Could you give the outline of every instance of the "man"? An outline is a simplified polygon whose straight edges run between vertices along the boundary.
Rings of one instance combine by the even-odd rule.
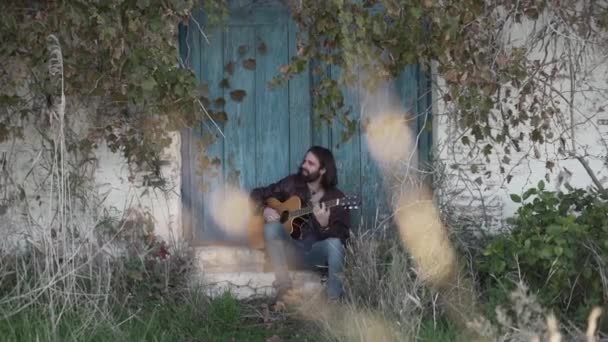
[[[337,187],[337,172],[333,154],[328,149],[318,146],[313,146],[308,150],[300,167],[298,173],[290,175],[275,183],[251,190],[251,198],[261,206],[271,196],[283,201],[294,195],[301,198],[303,205],[313,206],[313,214],[302,229],[302,237],[298,240],[291,238],[279,221],[280,216],[273,208],[265,207],[263,215],[265,220],[264,235],[266,249],[275,273],[277,293],[279,300],[290,294],[292,283],[288,271],[288,262],[295,266],[321,267],[328,266],[327,296],[329,300],[338,300],[344,291],[340,275],[343,269],[345,253],[345,244],[349,236],[350,219],[347,210],[341,207],[327,208],[320,203],[345,196]]]

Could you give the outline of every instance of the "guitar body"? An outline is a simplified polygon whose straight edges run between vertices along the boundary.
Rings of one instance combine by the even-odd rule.
[[[282,202],[275,198],[271,198],[266,201],[266,206],[274,209],[280,214],[280,222],[283,226],[286,232],[294,239],[300,239],[303,225],[307,222],[306,217],[312,213],[312,207],[302,208],[302,203],[300,197],[293,196]],[[254,215],[251,219],[248,232],[249,234],[248,238],[250,246],[256,249],[264,249],[264,231],[265,221],[263,215]],[[337,206],[347,209],[354,209],[358,208],[358,199],[352,195],[340,198],[322,202],[328,209]]]
[[[292,196],[285,201],[282,202],[275,198],[271,198],[266,201],[266,206],[275,209],[279,214],[281,216],[280,221],[286,231],[292,238],[297,239],[301,237],[301,227],[306,221],[303,217],[293,218],[289,218],[289,212],[303,208],[302,207],[302,203],[300,198],[296,196]],[[264,249],[264,227],[266,223],[264,219],[263,215],[256,215],[251,218],[249,233],[249,242],[252,248],[260,249]]]

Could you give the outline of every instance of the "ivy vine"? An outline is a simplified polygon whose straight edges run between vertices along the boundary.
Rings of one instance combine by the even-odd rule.
[[[502,149],[502,164],[509,164],[511,150],[519,151],[524,143],[540,144],[560,138],[551,130],[551,122],[561,109],[547,97],[539,95],[559,77],[561,64],[555,63],[553,71],[547,72],[547,63],[531,58],[526,48],[507,48],[501,42],[501,34],[505,21],[537,20],[547,8],[557,11],[562,21],[553,25],[556,32],[567,30],[589,39],[605,33],[608,26],[608,8],[594,0],[583,1],[584,11],[577,11],[575,1],[457,0],[363,0],[287,1],[294,20],[302,33],[297,42],[297,53],[288,64],[280,67],[271,85],[277,86],[306,69],[310,61],[315,61],[312,71],[320,80],[314,90],[316,110],[329,122],[340,119],[350,131],[357,126],[344,102],[343,87],[360,83],[371,90],[381,81],[394,79],[409,65],[418,63],[428,68],[434,60],[439,73],[448,85],[442,99],[457,110],[452,112],[464,133],[460,142],[488,156]],[[89,152],[103,140],[115,151],[120,151],[132,163],[157,175],[162,163],[160,151],[170,143],[169,132],[193,125],[212,116],[220,121],[228,117],[222,110],[207,112],[203,108],[205,104],[221,108],[226,100],[208,98],[208,89],[198,86],[193,72],[181,64],[178,51],[177,26],[192,23],[192,11],[201,4],[213,25],[219,24],[228,13],[228,0],[165,0],[41,1],[6,0],[2,3],[0,11],[0,143],[11,137],[23,137],[24,125],[33,122],[43,131],[45,126],[44,112],[57,99],[47,76],[46,37],[51,33],[59,38],[64,57],[65,92],[68,98],[88,102],[95,110],[90,112],[91,127],[85,139],[71,141],[69,148]],[[339,79],[327,74],[328,66],[341,70]],[[243,60],[243,66],[248,69],[256,68],[255,60]],[[237,101],[246,95],[233,91],[230,98]],[[555,39],[549,33],[544,40]],[[220,86],[229,87],[229,80]]]
[[[490,162],[489,156],[501,149],[500,172],[505,174],[511,151],[521,151],[523,143],[534,146],[534,155],[538,157],[538,145],[548,142],[560,142],[561,137],[552,128],[552,122],[560,112],[560,105],[554,101],[551,86],[568,66],[566,60],[539,60],[530,53],[535,50],[546,51],[562,37],[575,35],[590,42],[606,44],[605,36],[608,28],[608,7],[595,1],[517,0],[444,0],[366,0],[362,1],[334,0],[322,1],[304,0],[289,2],[293,18],[303,33],[297,41],[297,54],[288,65],[283,66],[271,84],[277,86],[306,69],[306,61],[315,60],[326,66],[333,66],[341,69],[341,77],[332,79],[326,72],[326,68],[319,67],[314,70],[322,79],[313,93],[319,97],[317,109],[329,118],[343,118],[344,100],[341,89],[360,81],[366,89],[373,90],[380,82],[395,79],[409,65],[417,63],[428,69],[434,61],[437,65],[437,70],[448,86],[442,99],[455,110],[450,112],[463,132],[460,142],[479,152]],[[511,47],[504,44],[503,37],[506,22],[520,23],[527,21],[534,24],[549,8],[558,19],[551,22],[553,32],[544,32],[528,46]],[[554,163],[547,161],[547,168],[552,168]]]
[[[94,1],[80,0],[32,1],[6,0],[0,7],[0,143],[12,137],[23,138],[23,127],[33,123],[43,132],[48,124],[44,112],[58,99],[48,79],[46,37],[53,33],[58,38],[64,57],[64,72],[65,94],[68,101],[66,119],[71,120],[70,112],[79,109],[73,105],[78,101],[87,107],[87,120],[90,127],[83,138],[82,134],[68,142],[70,149],[90,153],[99,143],[104,142],[114,151],[120,151],[133,166],[148,173],[148,185],[162,185],[159,171],[162,164],[161,151],[171,143],[170,132],[191,126],[206,118],[200,101],[201,95],[194,73],[181,65],[178,50],[178,24],[187,25],[197,4],[194,0],[112,0]],[[225,0],[202,1],[204,8],[214,22],[220,22],[226,11]]]

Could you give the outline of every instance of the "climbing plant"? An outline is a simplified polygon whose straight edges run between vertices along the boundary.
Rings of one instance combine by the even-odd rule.
[[[199,4],[192,0],[112,0],[94,1],[82,0],[28,1],[6,0],[0,6],[0,142],[24,136],[24,127],[33,123],[43,135],[48,123],[48,110],[60,95],[47,78],[47,38],[51,33],[58,38],[63,54],[64,91],[68,100],[66,120],[72,120],[78,108],[75,103],[83,104],[86,109],[86,129],[69,142],[69,150],[89,153],[98,143],[105,142],[114,151],[120,151],[132,165],[149,172],[149,186],[161,181],[157,176],[162,162],[160,152],[171,143],[169,133],[182,127],[190,126],[206,118],[201,101],[202,95],[192,71],[181,66],[178,50],[178,26],[189,24],[193,8]],[[220,22],[225,13],[225,0],[202,1],[203,6],[214,22]]]
[[[511,161],[511,151],[531,151],[531,157],[539,157],[539,146],[547,142],[562,146],[558,153],[566,158],[576,149],[574,136],[565,136],[560,122],[571,121],[572,110],[563,114],[563,108],[573,108],[574,104],[569,93],[558,90],[555,83],[569,79],[574,93],[580,79],[573,79],[592,47],[607,46],[608,8],[605,3],[594,1],[529,0],[525,1],[507,0],[366,0],[362,1],[334,0],[323,1],[300,0],[288,2],[294,19],[303,33],[298,39],[297,54],[271,83],[276,86],[305,70],[306,61],[317,60],[321,64],[314,71],[322,80],[314,91],[320,98],[316,103],[327,118],[342,118],[345,111],[341,89],[360,83],[367,89],[374,89],[379,82],[394,79],[409,65],[420,62],[428,71],[433,61],[439,76],[446,82],[440,95],[450,109],[449,113],[462,131],[460,142],[489,161],[490,155],[499,156],[500,172],[505,173]],[[509,30],[528,24],[530,35],[519,45],[508,42]],[[341,78],[331,81],[324,66],[335,66],[341,70]],[[470,172],[480,172],[473,163]],[[547,160],[547,169],[555,165]],[[562,46],[565,52],[557,53]]]
[[[344,103],[343,86],[358,83],[371,90],[381,81],[393,79],[408,65],[420,63],[427,71],[433,61],[446,84],[441,95],[462,132],[460,142],[484,156],[499,155],[503,173],[511,160],[511,151],[520,151],[530,143],[536,156],[539,145],[554,141],[562,146],[560,153],[566,155],[576,149],[574,139],[555,129],[564,108],[556,99],[561,96],[571,109],[574,102],[552,85],[567,73],[572,78],[590,46],[605,46],[608,12],[605,4],[596,1],[530,0],[413,0],[327,0],[285,0],[301,33],[297,43],[297,53],[288,64],[281,66],[270,85],[276,86],[307,69],[309,61],[315,60],[313,72],[320,80],[314,90],[316,110],[329,122],[340,119],[352,132],[357,126]],[[56,93],[46,77],[46,37],[53,32],[58,38],[64,53],[65,92],[68,98],[88,102],[94,109],[87,118],[90,128],[85,138],[72,141],[69,148],[89,151],[102,140],[134,164],[157,173],[162,162],[160,152],[170,141],[168,132],[204,120],[223,120],[227,116],[220,111],[207,112],[203,105],[213,103],[204,87],[198,87],[194,74],[179,60],[177,32],[179,24],[190,25],[192,30],[207,30],[190,14],[200,4],[214,26],[227,14],[228,0],[165,0],[158,2],[148,0],[54,1],[31,0],[27,1],[7,0],[0,5],[0,141],[23,136],[24,123],[34,120],[44,133],[45,111],[55,100]],[[534,35],[518,46],[505,44],[505,34],[512,24],[528,22],[535,26]],[[546,52],[565,44],[571,53],[550,57]],[[326,66],[334,66],[341,71],[339,79],[328,74]],[[547,168],[553,168],[553,162],[547,160]],[[471,164],[471,172],[477,172],[475,164]]]

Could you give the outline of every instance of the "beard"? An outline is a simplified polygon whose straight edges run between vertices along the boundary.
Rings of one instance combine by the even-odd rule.
[[[298,174],[308,183],[313,182],[320,178],[321,175],[319,171],[314,172],[312,173],[308,173],[308,171],[306,171],[301,167],[300,166]]]

